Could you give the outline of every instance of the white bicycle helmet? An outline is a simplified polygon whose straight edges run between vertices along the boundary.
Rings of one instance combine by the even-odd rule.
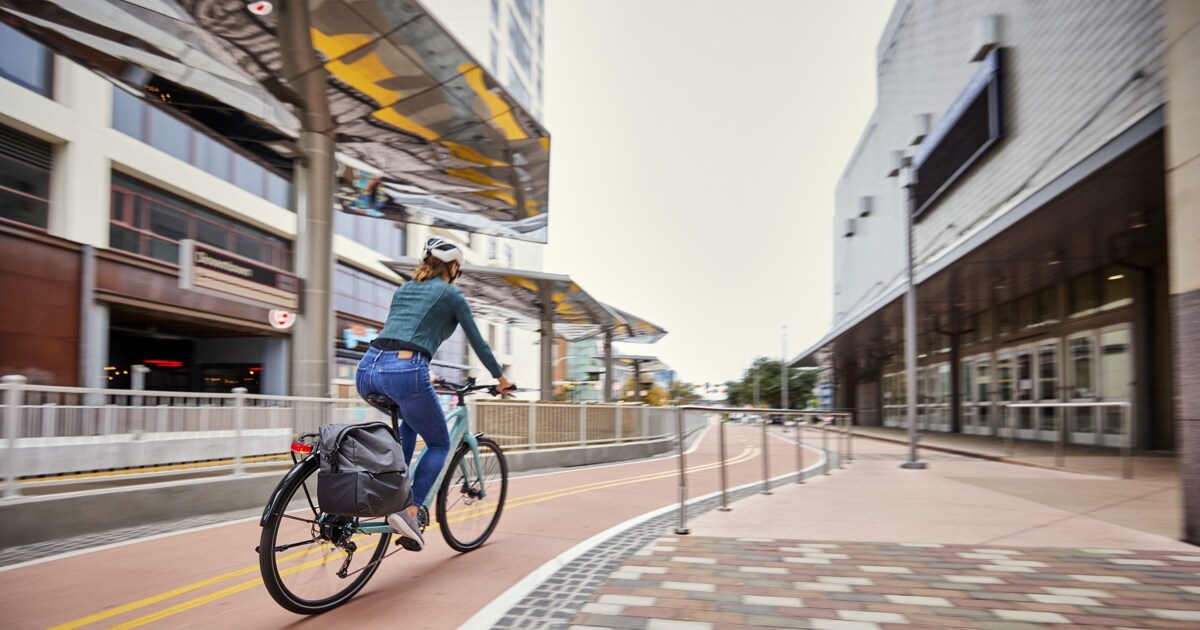
[[[465,260],[462,252],[454,243],[439,237],[431,237],[427,241],[424,247],[422,258],[431,255],[440,260],[447,263],[452,262],[458,263],[460,267],[463,266]]]

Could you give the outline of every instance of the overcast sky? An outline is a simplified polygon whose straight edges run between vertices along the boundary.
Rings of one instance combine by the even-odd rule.
[[[550,227],[544,270],[570,275],[595,297],[665,327],[670,333],[655,346],[621,345],[623,352],[658,355],[689,382],[735,380],[755,356],[780,356],[785,324],[789,357],[812,344],[828,330],[832,313],[832,222],[835,185],[875,105],[875,48],[892,6],[892,0],[587,0],[550,0],[546,3],[544,123],[552,135]]]

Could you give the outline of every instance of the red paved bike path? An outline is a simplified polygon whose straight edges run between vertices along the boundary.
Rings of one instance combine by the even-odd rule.
[[[210,627],[275,628],[333,622],[413,628],[454,628],[532,571],[582,541],[623,522],[677,501],[678,458],[670,457],[634,463],[587,468],[511,479],[507,508],[495,533],[485,546],[469,554],[457,554],[447,547],[436,528],[427,532],[428,548],[417,554],[402,552],[386,560],[366,588],[345,606],[312,620],[279,609],[260,584],[255,548],[260,530],[255,519],[48,561],[0,573],[5,625],[10,628],[44,628],[92,619],[81,627],[151,627],[174,628]],[[761,434],[759,428],[730,426],[728,451],[730,488],[762,479]],[[718,490],[716,430],[710,430],[688,457],[690,497]],[[774,438],[769,439],[771,476],[795,471],[795,446]],[[808,452],[806,464],[817,458]]]

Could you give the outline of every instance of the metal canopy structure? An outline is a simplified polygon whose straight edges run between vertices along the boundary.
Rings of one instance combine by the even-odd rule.
[[[642,355],[619,355],[611,358],[613,361],[633,370],[634,374],[634,380],[635,396],[639,401],[642,400],[641,387],[641,375],[643,371],[657,372],[657,371],[669,369],[669,367],[656,356]]]
[[[653,343],[666,334],[666,330],[629,313],[597,301],[568,276],[548,273],[467,264],[463,266],[464,274],[456,283],[475,312],[488,318],[506,322],[521,328],[541,333],[541,396],[548,400],[552,394],[551,369],[554,333],[572,342],[604,335],[608,386],[606,396],[611,396],[612,362],[612,341],[626,341],[638,343]],[[404,257],[384,264],[407,281],[412,278],[419,263],[416,258]]]
[[[323,75],[331,128],[311,130],[333,136],[336,150],[347,157],[338,167],[338,205],[347,212],[545,243],[547,229],[549,134],[447,32],[418,2],[407,0],[287,0],[305,5],[316,65],[298,69],[300,77],[317,72]],[[302,122],[291,106],[303,103],[296,77],[287,82],[279,10],[262,16],[249,12],[246,0],[0,0],[0,18],[84,65],[143,91],[149,76],[164,79],[188,94],[176,94],[175,107],[203,104],[236,110],[268,132],[262,141],[273,152],[288,158],[302,154],[296,143]]]

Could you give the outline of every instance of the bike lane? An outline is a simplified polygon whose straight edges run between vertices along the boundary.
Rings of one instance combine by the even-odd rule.
[[[400,552],[385,561],[365,589],[346,605],[322,616],[322,620],[426,628],[455,628],[523,577],[573,546],[632,518],[677,503],[678,460],[675,456],[629,463],[575,469],[511,478],[508,501],[497,530],[483,547],[468,554],[457,554],[446,546],[435,526],[426,532],[427,548],[419,553]],[[278,607],[261,586],[255,551],[260,530],[255,519],[128,544],[0,572],[0,586],[6,594],[6,621],[16,628],[77,627],[207,627],[215,623],[231,623],[241,627],[276,628],[307,621]],[[762,480],[761,430],[756,427],[729,426],[727,451],[729,487]],[[696,497],[719,489],[716,430],[709,430],[687,457],[689,496]],[[771,476],[795,471],[795,445],[773,437],[768,440]],[[806,465],[818,458],[808,452]]]

